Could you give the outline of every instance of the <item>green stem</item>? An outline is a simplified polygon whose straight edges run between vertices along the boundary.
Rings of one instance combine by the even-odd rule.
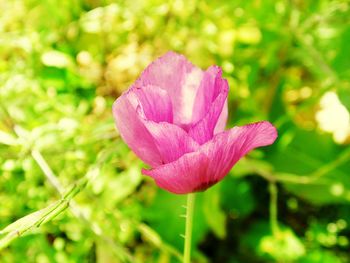
[[[187,195],[187,197],[186,224],[185,237],[184,250],[184,254],[183,263],[190,263],[191,261],[191,247],[192,231],[193,219],[193,215],[195,199],[195,194],[191,193]]]
[[[277,203],[278,199],[278,191],[277,186],[275,182],[269,182],[270,202],[270,223],[272,232],[274,237],[277,238],[279,237],[280,229],[279,231],[278,221],[278,217],[277,219],[278,213]]]

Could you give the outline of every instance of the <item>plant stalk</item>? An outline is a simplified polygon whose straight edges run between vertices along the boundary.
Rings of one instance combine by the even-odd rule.
[[[270,202],[270,223],[272,232],[274,237],[277,238],[279,237],[280,231],[278,223],[278,210],[277,206],[278,198],[278,191],[277,186],[275,182],[269,182]]]
[[[191,261],[191,247],[192,235],[193,217],[195,198],[195,193],[191,193],[187,195],[186,216],[186,226],[185,233],[184,252],[183,263],[190,263]]]

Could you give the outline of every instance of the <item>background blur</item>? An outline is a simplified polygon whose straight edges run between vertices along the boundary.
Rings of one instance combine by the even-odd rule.
[[[238,163],[224,181],[197,197],[193,245],[195,262],[322,262],[327,263],[350,262],[349,246],[350,232],[350,117],[350,1],[308,1],[294,0],[214,1],[176,0],[167,2],[158,0],[144,1],[74,0],[70,1],[48,0],[0,0],[0,230],[0,262],[180,262],[185,221],[180,215],[184,213],[185,197],[170,194],[158,189],[153,181],[140,174],[142,164],[118,137],[111,114],[111,104],[138,76],[143,68],[169,49],[185,54],[193,63],[203,68],[216,64],[222,67],[230,85],[228,127],[266,119],[278,126],[279,137],[275,145],[254,151]],[[68,209],[68,200],[74,200]]]

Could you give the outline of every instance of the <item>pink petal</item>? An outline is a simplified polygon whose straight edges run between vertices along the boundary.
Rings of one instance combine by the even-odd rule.
[[[216,135],[212,140],[201,146],[200,151],[206,155],[207,155],[210,161],[208,167],[207,176],[210,177],[205,180],[210,181],[219,181],[228,174],[228,173],[238,160],[255,148],[272,144],[277,139],[277,130],[272,124],[266,121],[262,121],[240,127],[236,127]]]
[[[117,126],[123,139],[134,152],[138,156],[146,163],[154,167],[177,160],[178,158],[187,153],[195,151],[200,146],[181,128],[168,122],[172,122],[172,112],[171,103],[166,91],[154,86],[147,86],[140,88],[132,87],[129,91],[118,98],[113,107],[113,110]]]
[[[197,122],[204,117],[209,110],[212,103],[220,92],[221,90],[221,86],[215,84],[217,78],[221,78],[222,72],[221,68],[217,66],[211,66],[204,72],[203,77],[197,92],[195,100],[193,109],[194,111],[192,117],[192,124]]]
[[[146,118],[155,122],[166,122],[173,123],[173,114],[171,101],[169,96],[166,91],[156,86],[147,85],[141,88],[133,88],[133,92],[136,94],[139,101],[139,104]]]
[[[169,123],[164,122],[158,123],[151,121],[147,120],[143,120],[144,123],[154,140],[154,142],[161,156],[162,164],[169,163],[175,161],[185,154],[191,152],[193,152],[197,150],[199,146],[183,129],[179,127]]]
[[[137,112],[136,107],[138,107],[138,102],[134,100],[136,97],[132,96],[132,91],[130,91],[125,93],[116,100],[113,105],[113,113],[117,127],[121,136],[126,143],[139,158],[151,166],[156,166],[162,163],[162,159],[158,150],[156,146],[153,138],[145,126],[140,118],[140,116]]]
[[[227,98],[224,104],[223,109],[220,115],[214,130],[214,135],[219,133],[225,130],[227,122],[228,114],[228,105]]]
[[[174,117],[174,123],[180,125],[184,124],[185,125],[191,123],[193,107],[197,92],[203,76],[203,71],[191,63],[182,55],[173,52],[169,52],[156,60],[145,69],[140,77],[135,84],[136,87],[142,87],[146,85],[150,85],[157,86],[167,91],[172,102]]]
[[[143,169],[142,173],[151,177],[154,178],[158,186],[164,189],[173,193],[180,194],[184,194],[192,192],[198,187],[198,184],[202,182],[207,170],[208,161],[209,161],[206,155],[202,153],[198,152],[194,152],[185,155],[176,161],[159,167],[151,170],[147,170]]]
[[[222,179],[227,175],[236,162],[251,150],[258,147],[272,144],[277,137],[277,132],[274,126],[268,122],[264,121],[256,123],[234,128],[216,135],[214,139],[201,146],[198,151],[186,154],[175,161],[167,164],[162,165],[150,170],[142,170],[143,174],[150,176],[155,179],[158,186],[173,193],[183,194],[205,190]]]
[[[224,129],[226,124],[227,116],[227,105],[226,100],[228,92],[228,84],[226,80],[221,78],[217,79],[215,85],[220,87],[220,92],[215,99],[213,103],[210,104],[210,107],[204,118],[197,123],[189,129],[189,133],[191,137],[195,139],[199,144],[203,144],[213,138],[214,134],[214,130],[219,131]],[[219,126],[216,125],[219,123]]]

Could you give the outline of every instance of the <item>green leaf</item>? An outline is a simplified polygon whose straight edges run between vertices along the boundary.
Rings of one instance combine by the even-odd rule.
[[[280,178],[285,188],[292,193],[314,204],[319,205],[338,203],[346,203],[350,201],[350,182],[348,178],[347,172],[350,168],[350,153],[348,149],[343,149],[342,147],[335,145],[330,136],[317,134],[313,132],[296,129],[293,139],[287,148],[282,147],[268,156],[269,160],[274,164],[275,176]],[[283,180],[284,176],[291,176],[295,178],[294,182],[288,182]],[[305,184],[301,178],[308,179]],[[298,177],[301,179],[298,181]]]
[[[203,210],[205,218],[207,223],[210,228],[218,238],[223,239],[226,237],[226,216],[224,212],[221,208],[220,201],[220,185],[215,185],[203,193]]]
[[[221,194],[222,204],[225,209],[229,211],[230,214],[234,215],[234,217],[244,217],[248,215],[253,212],[257,205],[253,195],[251,187],[249,183],[244,179],[236,178],[232,176],[227,176],[221,184]],[[252,173],[254,168],[253,166],[250,166],[250,173]],[[236,171],[234,167],[234,172]]]
[[[289,228],[285,226],[281,226],[278,236],[273,236],[270,229],[270,224],[267,222],[261,221],[254,224],[245,234],[242,243],[249,247],[251,249],[257,254],[264,258],[271,258],[279,262],[292,262],[296,260],[305,254],[305,248],[302,242],[294,232]]]
[[[108,198],[109,202],[114,205],[124,199],[135,191],[135,189],[139,186],[142,181],[143,177],[138,166],[132,166],[122,173],[118,175],[112,172],[113,178],[108,177],[106,178],[100,178],[101,180],[108,179],[108,181],[104,182],[106,185],[105,194]]]
[[[186,203],[186,195],[175,195],[159,189],[151,206],[144,209],[144,217],[152,228],[160,234],[163,240],[177,248],[177,249],[182,251],[184,242],[182,236],[185,232],[185,221],[182,216],[186,213],[184,206]],[[194,214],[192,245],[194,249],[198,243],[204,236],[208,228],[203,212],[203,207],[205,204],[203,194],[200,193],[196,195]]]

